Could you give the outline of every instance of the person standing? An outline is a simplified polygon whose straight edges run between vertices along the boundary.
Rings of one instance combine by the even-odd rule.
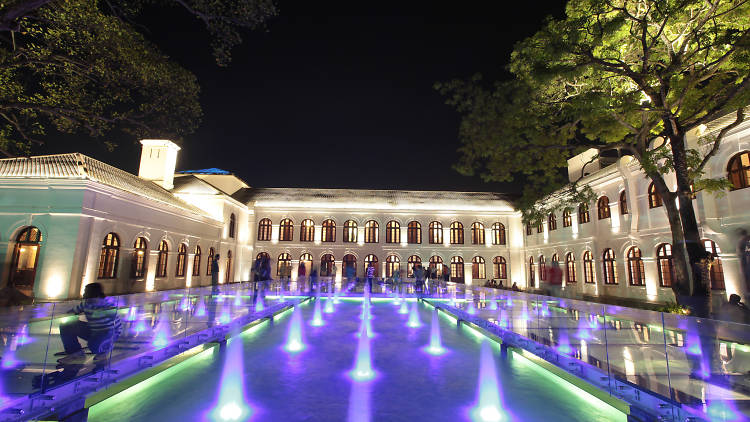
[[[318,276],[318,270],[314,267],[312,267],[309,278],[310,280],[309,291],[309,293],[311,296],[316,288]]]
[[[372,293],[372,283],[374,275],[375,269],[372,263],[369,263],[366,272],[366,288],[368,289],[369,293]]]
[[[562,269],[557,261],[552,261],[549,273],[549,278],[547,283],[546,281],[548,291],[550,296],[560,297],[562,292]]]
[[[414,269],[415,285],[415,290],[417,293],[418,297],[421,297],[424,291],[424,270],[421,264],[416,264]]]
[[[299,264],[298,271],[298,282],[302,285],[301,289],[305,288],[304,287],[306,276],[306,267],[304,262],[300,262]]]
[[[219,254],[215,254],[214,258],[211,264],[211,277],[212,291],[212,295],[219,295],[219,276],[220,268],[219,264],[220,256]]]
[[[743,279],[745,284],[744,285],[746,292],[750,292],[750,235],[746,229],[741,229],[739,232],[740,237],[737,246],[737,253],[740,264]]]

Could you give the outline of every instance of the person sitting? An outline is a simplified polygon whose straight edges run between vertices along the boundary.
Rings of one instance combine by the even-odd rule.
[[[746,324],[750,323],[750,309],[741,301],[741,297],[737,294],[731,294],[728,303],[722,305],[719,312],[720,318],[724,320],[742,324]]]
[[[520,291],[520,289],[518,287],[516,282],[513,282],[511,289],[513,291]]]
[[[106,359],[122,329],[121,319],[117,314],[117,308],[111,299],[105,296],[101,283],[92,283],[85,286],[82,302],[68,312],[76,314],[85,313],[86,321],[77,320],[60,325],[60,334],[66,356],[57,361],[62,364],[71,363],[85,356],[78,339],[79,337],[87,341],[88,347],[95,356],[95,361]]]

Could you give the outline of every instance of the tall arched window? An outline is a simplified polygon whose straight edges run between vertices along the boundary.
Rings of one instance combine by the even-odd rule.
[[[551,231],[556,230],[557,228],[556,216],[554,212],[549,214],[548,219],[548,230]]]
[[[351,273],[356,274],[357,267],[356,258],[353,254],[345,254],[342,260],[342,266],[343,266],[342,270],[344,275]]]
[[[451,244],[464,244],[464,229],[462,223],[455,221],[457,222],[452,222],[450,226]]]
[[[742,189],[750,186],[750,152],[744,151],[735,155],[729,160],[727,168],[728,175],[728,179],[733,185],[732,190]]]
[[[554,263],[560,263],[559,256],[557,253],[554,253],[551,258],[551,262]]]
[[[200,274],[201,258],[201,250],[200,246],[196,245],[194,257],[193,261],[192,276],[199,276]]]
[[[213,268],[213,263],[215,259],[215,249],[211,246],[208,251],[207,262],[207,266],[206,275],[210,276],[211,274],[212,276]]]
[[[494,278],[502,280],[507,279],[507,263],[504,257],[500,256],[493,257],[493,274]]]
[[[661,287],[671,287],[675,277],[671,244],[665,243],[657,246],[657,261],[658,273]]]
[[[313,220],[309,219],[306,219],[301,222],[300,229],[300,242],[310,242],[314,241],[314,229],[315,229]]]
[[[429,244],[443,244],[443,228],[441,222],[434,221],[429,224]]]
[[[536,229],[537,233],[542,233],[544,231],[543,228],[543,223],[540,219],[540,222],[539,220],[536,226]]]
[[[593,284],[595,283],[593,263],[593,259],[592,255],[590,251],[585,251],[583,255],[584,282],[589,284]]]
[[[725,290],[725,285],[722,262],[719,256],[721,252],[717,244],[713,241],[705,238],[703,241],[706,251],[714,255],[714,260],[710,270],[711,288],[717,290]]]
[[[431,256],[429,260],[429,264],[428,264],[430,268],[435,268],[438,275],[442,276],[447,269],[445,265],[442,257],[438,256],[434,255],[436,256]]]
[[[232,269],[233,259],[231,250],[228,250],[226,256],[226,278],[225,283],[230,283],[234,281],[234,279]]]
[[[386,225],[386,243],[400,243],[400,234],[401,232],[400,223],[396,221],[389,221]]]
[[[358,238],[357,233],[357,223],[352,220],[348,220],[344,222],[343,231],[343,242],[348,243],[356,243]]]
[[[279,241],[293,241],[293,224],[292,219],[286,218],[280,221],[279,228]]]
[[[175,273],[175,277],[184,277],[186,272],[187,248],[187,246],[183,243],[178,247],[177,263]]]
[[[642,259],[642,251],[636,246],[629,248],[627,255],[628,265],[629,281],[630,285],[637,286],[641,286],[645,285],[645,274],[644,263]]]
[[[271,231],[272,233],[272,224],[271,220],[267,218],[264,218],[259,221],[258,228],[258,232],[257,239],[260,241],[270,241],[272,236]]]
[[[576,283],[577,281],[575,261],[575,256],[572,252],[568,252],[565,257],[566,275],[566,284]]]
[[[506,239],[505,226],[499,222],[495,222],[492,227],[493,245],[506,245]]]
[[[395,255],[389,255],[386,259],[386,277],[393,277],[393,273],[400,271],[400,259]]]
[[[156,277],[166,277],[167,275],[168,251],[169,250],[167,242],[164,240],[162,240],[159,245],[159,249],[157,262],[157,266]]]
[[[620,210],[621,215],[625,215],[629,213],[629,211],[627,201],[627,195],[625,190],[623,190],[620,194],[619,200]]]
[[[365,243],[379,243],[379,225],[375,220],[370,220],[365,223],[364,232],[365,240],[364,238]]]
[[[407,263],[407,277],[409,278],[413,278],[414,276],[414,268],[416,264],[421,264],[421,261],[422,262],[420,257],[416,255],[413,255],[408,258]]]
[[[528,265],[529,275],[529,286],[532,287],[536,287],[535,272],[534,257],[529,257]]]
[[[472,235],[472,244],[485,244],[485,228],[483,224],[479,222],[474,222],[471,227]]]
[[[651,183],[648,188],[648,193],[649,207],[654,208],[661,207],[663,204],[662,199],[660,195],[656,190],[654,183]]]
[[[603,253],[602,258],[604,284],[614,285],[618,284],[617,274],[616,269],[616,261],[614,252],[611,248],[607,248]]]
[[[464,275],[464,262],[462,257],[458,256],[453,256],[451,259],[451,277],[452,281],[459,282],[465,282]]]
[[[472,279],[485,279],[486,277],[485,259],[480,256],[475,256],[472,260]]]
[[[291,255],[285,252],[280,254],[277,259],[276,274],[277,277],[285,277],[287,268],[291,267]]]
[[[421,224],[416,221],[412,221],[408,223],[407,234],[407,239],[409,244],[422,244],[421,233]]]
[[[539,259],[539,271],[540,281],[546,281],[547,279],[547,273],[546,260],[544,256],[540,254]]]
[[[532,226],[531,222],[527,222],[526,225],[526,235],[528,236],[532,235],[533,231],[532,230]]]
[[[590,220],[589,208],[588,204],[584,203],[579,204],[578,215],[578,220],[579,224],[584,224],[589,222]]]
[[[376,256],[372,254],[368,254],[364,259],[364,271],[365,271],[364,275],[366,275],[367,268],[368,268],[371,263],[374,268],[374,273],[376,278],[380,273],[379,270],[379,262],[377,256]]]
[[[131,274],[131,278],[143,278],[145,275],[146,266],[146,262],[148,254],[148,247],[147,240],[143,237],[139,237],[134,241],[133,264]]]
[[[235,238],[236,220],[235,214],[233,212],[230,216],[229,222],[228,233],[229,238]]]
[[[332,219],[328,219],[323,222],[322,227],[322,242],[335,242],[336,234],[335,232],[336,228],[336,224]]]
[[[603,196],[598,199],[597,204],[598,218],[599,220],[611,218],[611,214],[609,202],[609,198],[607,196]]]
[[[33,290],[38,261],[39,252],[42,240],[42,233],[37,227],[29,226],[19,232],[17,236],[13,254],[10,278],[10,285],[18,288],[28,295],[33,295]]]
[[[304,265],[304,266],[306,270],[306,274],[309,276],[312,270],[313,260],[313,256],[309,253],[304,253],[300,256],[299,263],[300,267]]]
[[[116,278],[117,270],[117,265],[119,260],[120,240],[117,234],[113,233],[108,233],[104,238],[100,254],[98,273],[98,279],[111,279]]]
[[[565,209],[563,212],[563,227],[570,227],[572,224],[572,220],[571,213],[570,209]]]
[[[329,277],[333,275],[332,273],[334,262],[334,256],[331,254],[324,254],[321,258],[320,272],[320,276],[325,277]]]

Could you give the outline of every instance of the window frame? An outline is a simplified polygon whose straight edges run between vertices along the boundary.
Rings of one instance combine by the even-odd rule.
[[[648,188],[648,200],[650,209],[658,208],[663,206],[663,200],[660,194],[656,190],[655,185],[652,181]]]
[[[321,225],[321,241],[325,243],[330,243],[335,242],[336,238],[336,222],[332,219],[325,219]]]
[[[600,197],[597,201],[598,220],[611,219],[611,212],[609,200],[607,195]]]
[[[577,283],[577,278],[575,262],[575,254],[572,252],[568,252],[565,256],[566,278],[566,284],[573,284]]]
[[[474,256],[472,259],[472,279],[486,279],[486,263],[485,259],[481,256]]]
[[[493,265],[493,278],[501,280],[507,280],[507,260],[502,256],[495,256],[492,261]]]
[[[621,215],[625,215],[629,214],[629,212],[627,200],[627,192],[624,190],[620,192],[620,197],[619,195],[620,203],[619,205],[620,209],[620,213]]]
[[[657,266],[657,270],[659,278],[659,287],[672,288],[675,279],[673,255],[672,250],[672,245],[668,243],[662,243],[657,246],[656,250]],[[665,265],[669,273],[669,280],[665,280],[664,273]]]
[[[492,226],[493,245],[506,245],[507,241],[506,237],[506,233],[504,224],[500,222],[495,222]]]
[[[464,227],[462,223],[458,221],[452,221],[450,227],[450,245],[460,245],[464,244]]]
[[[280,221],[278,228],[278,241],[283,242],[289,242],[293,241],[294,223],[290,218],[285,218]]]
[[[167,277],[168,256],[169,250],[169,246],[166,240],[160,240],[157,258],[156,278],[163,278]]]
[[[100,252],[99,266],[97,273],[97,279],[116,279],[117,277],[121,242],[119,237],[115,232],[110,232],[105,235]]]
[[[228,230],[228,237],[234,239],[236,235],[236,217],[234,213],[231,213],[230,216]]]
[[[400,244],[401,240],[400,238],[401,232],[401,227],[399,222],[395,220],[391,220],[386,223],[385,231],[386,237],[386,242],[384,243],[391,244]]]
[[[195,253],[194,254],[193,261],[192,276],[196,277],[200,276],[201,261],[202,257],[202,253],[201,249],[199,245],[196,245]]]
[[[308,218],[303,220],[300,224],[300,233],[299,242],[313,242],[315,235],[315,225],[313,220]]]
[[[441,222],[437,221],[432,221],[429,225],[429,244],[443,244],[443,226]]]
[[[581,224],[585,224],[589,222],[590,222],[590,214],[589,207],[587,203],[581,203],[580,205],[579,203],[578,214],[578,223]]]
[[[144,278],[146,274],[148,255],[149,255],[148,248],[148,240],[144,237],[140,236],[134,241],[133,248],[133,265],[131,271],[131,279],[137,279]]]
[[[745,150],[734,155],[728,160],[726,169],[727,173],[727,178],[732,185],[731,191],[739,190],[750,187],[750,151]],[[747,165],[743,164],[743,157],[748,164]],[[734,178],[737,178],[738,185],[736,184]]]
[[[485,227],[483,223],[479,222],[473,222],[471,227],[472,235],[472,244],[477,245],[482,245],[486,244],[485,233]]]
[[[407,244],[422,244],[422,236],[421,223],[415,220],[408,222],[407,229]]]
[[[583,264],[584,284],[596,284],[594,268],[594,264],[593,255],[590,251],[586,250],[583,254],[582,260]]]
[[[641,249],[636,246],[631,246],[628,250],[627,255],[629,284],[632,286],[645,286],[645,266],[642,258],[643,254]]]
[[[563,212],[563,227],[568,227],[572,226],[572,219],[571,210],[566,208]]]
[[[619,281],[617,275],[616,256],[614,250],[611,248],[607,248],[603,251],[602,256],[603,284],[607,285],[618,285]]]
[[[258,222],[258,226],[257,241],[271,241],[272,237],[272,225],[273,227],[272,221],[268,218],[263,218]]]
[[[369,220],[365,223],[364,230],[364,243],[379,243],[379,223],[374,220]]]
[[[350,219],[345,221],[343,228],[343,243],[357,243],[358,239],[358,225],[356,221]]]
[[[181,243],[179,247],[178,246],[177,262],[175,270],[175,277],[182,278],[180,277],[185,277],[186,273],[187,253],[187,246],[185,243]]]

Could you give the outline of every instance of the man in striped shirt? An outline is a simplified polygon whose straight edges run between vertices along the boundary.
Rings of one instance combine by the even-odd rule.
[[[78,339],[79,337],[87,341],[88,347],[95,355],[95,361],[106,359],[108,352],[112,349],[114,342],[122,330],[121,320],[117,313],[117,308],[112,300],[104,295],[101,283],[92,283],[85,286],[82,302],[69,312],[76,314],[85,314],[86,321],[77,320],[60,325],[60,333],[66,356],[57,361],[62,364],[74,362],[85,356]]]

